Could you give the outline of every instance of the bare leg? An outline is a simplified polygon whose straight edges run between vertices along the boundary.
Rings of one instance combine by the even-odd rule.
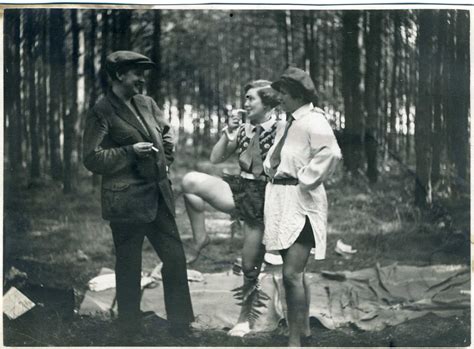
[[[263,233],[263,226],[259,227],[250,227],[245,222],[243,226],[244,234],[244,242],[242,252],[242,267],[244,274],[244,286],[249,286],[257,282],[263,260],[265,253],[265,249],[262,243]],[[244,302],[236,325],[227,333],[232,336],[242,336],[249,332],[251,326],[246,315],[250,309],[251,304],[248,302]]]
[[[195,244],[195,248],[198,249],[204,245],[209,241],[209,237],[206,233],[205,226],[205,201],[197,195],[193,194],[184,194],[184,200],[187,213],[190,220],[192,230],[193,234],[193,239]]]
[[[231,190],[228,184],[220,178],[197,172],[190,172],[184,176],[182,184],[186,209],[189,217],[193,234],[193,239],[195,243],[194,251],[187,258],[188,263],[194,262],[199,256],[201,249],[207,245],[210,241],[205,228],[205,218],[204,211],[206,202],[220,211],[230,213],[235,207]]]
[[[304,273],[303,276],[303,282],[306,299],[306,304],[305,319],[302,330],[301,335],[305,337],[309,337],[311,335],[310,322],[310,314],[309,316],[310,309],[310,305],[311,297],[309,281],[308,277],[306,273]]]
[[[301,336],[305,330],[307,320],[306,319],[308,305],[307,301],[307,297],[304,285],[304,271],[308,258],[310,254],[311,246],[301,244],[297,242],[283,253],[283,279],[285,288],[288,313],[289,339],[288,343],[290,347],[297,346],[301,346]]]

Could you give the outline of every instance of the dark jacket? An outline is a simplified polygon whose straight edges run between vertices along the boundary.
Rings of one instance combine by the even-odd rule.
[[[174,141],[169,124],[164,118],[162,113],[152,98],[141,95],[134,96],[132,102],[142,117],[146,130],[133,113],[122,100],[109,90],[106,97],[102,98],[92,109],[87,117],[83,140],[83,159],[85,167],[95,173],[102,175],[101,199],[102,203],[102,215],[104,219],[113,221],[136,222],[148,223],[154,220],[158,209],[159,195],[162,195],[163,201],[175,215],[174,200],[171,185],[167,175],[167,167],[173,160]],[[144,159],[137,157],[133,149],[133,144],[139,142],[152,142],[159,151]]]

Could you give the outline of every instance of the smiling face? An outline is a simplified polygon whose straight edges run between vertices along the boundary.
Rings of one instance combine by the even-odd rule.
[[[123,73],[117,73],[117,78],[120,83],[121,90],[124,96],[130,98],[137,94],[143,93],[142,92],[145,82],[144,68],[134,68],[127,70]]]
[[[258,88],[252,88],[247,91],[245,98],[244,108],[247,111],[249,120],[254,123],[259,122],[265,117],[265,115],[270,108],[264,105],[258,93]]]

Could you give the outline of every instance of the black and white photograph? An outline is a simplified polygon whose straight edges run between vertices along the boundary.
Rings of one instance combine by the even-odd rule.
[[[2,5],[3,39],[3,345],[7,347],[146,347],[467,347],[471,346],[470,167],[471,6],[401,6],[231,5],[122,5],[81,4]]]

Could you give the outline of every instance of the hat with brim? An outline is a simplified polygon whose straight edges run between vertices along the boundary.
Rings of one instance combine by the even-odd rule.
[[[140,68],[145,70],[154,68],[157,65],[149,58],[141,54],[131,51],[115,51],[107,56],[105,64],[106,70],[111,74],[116,72],[120,69],[125,67],[136,68]]]
[[[317,95],[315,87],[313,82],[310,76],[305,71],[295,67],[288,67],[284,72],[279,79],[271,84],[272,88],[280,92],[283,87],[287,90],[296,92],[295,95],[299,94],[306,99],[314,103],[317,99]]]

